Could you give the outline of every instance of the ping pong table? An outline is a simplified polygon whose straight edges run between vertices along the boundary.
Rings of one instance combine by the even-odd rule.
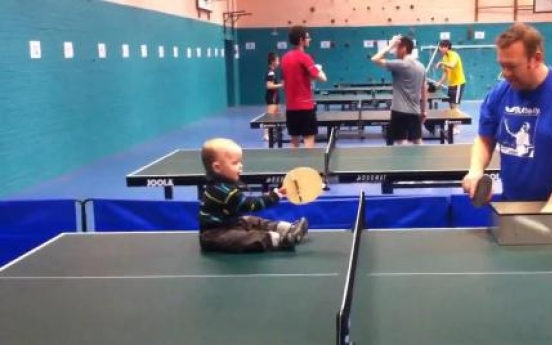
[[[320,93],[314,95],[314,98],[316,105],[323,105],[326,110],[329,110],[330,105],[340,105],[343,107],[348,107],[351,109],[360,109],[366,107],[376,108],[383,104],[384,104],[386,108],[390,108],[393,95],[390,93],[379,93],[374,92],[370,93],[348,93],[344,94],[332,93],[328,93],[324,94]],[[440,92],[435,93],[428,93],[427,98],[429,109],[438,109],[438,101],[448,100],[449,96]]]
[[[286,173],[295,167],[307,166],[317,170],[330,186],[334,183],[380,183],[384,194],[393,193],[394,188],[446,187],[457,186],[469,168],[471,144],[352,147],[335,147],[335,131],[332,131],[331,138],[326,148],[302,148],[298,149],[284,148],[278,150],[268,149],[243,149],[244,170],[240,177],[243,182],[249,185],[261,185],[264,189],[281,184]],[[174,194],[173,189],[177,186],[197,186],[199,196],[206,181],[199,150],[176,150],[127,175],[126,182],[128,187],[151,187],[164,188],[165,199],[172,199]],[[498,178],[499,164],[499,155],[495,154],[487,172]]]
[[[377,231],[361,229],[353,234],[349,231],[311,231],[308,240],[294,251],[242,255],[200,252],[197,232],[101,233],[62,234],[17,260],[0,269],[0,317],[2,324],[0,343],[33,345],[62,344],[96,345],[101,344],[135,345],[168,344],[204,345],[252,344],[349,344],[392,345],[400,344],[547,345],[552,341],[552,294],[548,291],[552,280],[552,250],[547,246],[501,247],[491,240],[486,229],[439,230],[431,229]],[[336,327],[336,315],[340,315],[346,295],[350,295],[348,313],[341,318],[343,327]],[[355,270],[350,270],[352,258],[356,258]],[[355,278],[349,290],[351,271]]]
[[[349,126],[358,126],[359,133],[362,137],[364,127],[369,126],[382,126],[385,139],[387,145],[391,145],[392,141],[386,134],[388,126],[390,122],[390,111],[386,110],[363,111],[360,109],[356,111],[337,111],[319,112],[317,115],[317,125],[320,127],[326,127],[329,134],[333,127],[339,128]],[[471,124],[472,120],[471,116],[461,111],[448,109],[442,110],[437,110],[433,109],[428,112],[425,123],[432,126],[436,129],[438,136],[424,139],[438,139],[441,144],[449,143],[450,144],[454,143],[454,135],[453,130],[455,124]],[[250,120],[250,129],[268,128],[269,140],[268,142],[269,148],[273,148],[276,144],[278,148],[283,147],[283,130],[286,124],[286,120],[285,113],[272,114],[264,113]]]
[[[377,93],[389,93],[393,91],[393,85],[373,85],[371,86],[349,86],[329,88],[319,88],[314,90],[314,94],[347,94],[366,93],[370,94]]]
[[[543,345],[552,342],[552,331],[549,326],[552,321],[552,296],[547,288],[552,282],[552,246],[522,246],[514,247],[500,246],[495,242],[487,229],[407,229],[387,231],[367,230],[355,235],[357,257],[353,269],[348,271],[348,279],[354,282],[345,286],[342,304],[337,315],[337,345],[360,344],[382,345],[409,344],[427,344],[514,345],[520,344]]]

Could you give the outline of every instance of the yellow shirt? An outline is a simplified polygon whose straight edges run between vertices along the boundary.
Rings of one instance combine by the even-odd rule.
[[[443,57],[442,62],[448,65],[454,65],[454,68],[445,68],[445,71],[447,79],[447,84],[450,86],[454,86],[461,85],[465,83],[465,77],[463,69],[462,61],[458,53],[454,51],[449,50]]]

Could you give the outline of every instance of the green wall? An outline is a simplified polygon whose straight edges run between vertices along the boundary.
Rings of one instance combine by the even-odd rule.
[[[122,150],[198,119],[223,110],[227,106],[225,63],[222,56],[206,58],[207,47],[221,49],[225,46],[222,26],[108,3],[96,0],[1,0],[0,8],[0,197],[84,165],[99,158]],[[42,47],[42,59],[29,59],[29,40],[40,40]],[[73,41],[75,56],[72,60],[63,58],[63,41]],[[98,59],[97,46],[101,41],[107,45],[107,59]],[[130,45],[130,58],[122,59],[121,46],[124,42]],[[139,54],[141,44],[148,44],[148,58],[142,58]],[[157,49],[161,45],[165,46],[165,58],[158,58]],[[186,47],[194,48],[194,57],[189,60],[186,56]],[[172,54],[172,46],[179,46],[180,57],[175,59]],[[195,57],[196,46],[202,48],[202,58]]]
[[[453,45],[486,45],[493,44],[495,37],[511,24],[503,24],[440,25],[399,26],[379,27],[331,27],[313,28],[309,30],[313,40],[308,51],[314,58],[317,63],[322,63],[330,81],[323,87],[333,87],[333,83],[358,83],[381,80],[383,78],[390,81],[390,73],[372,63],[368,58],[377,52],[377,48],[363,48],[363,40],[387,40],[397,33],[415,38],[419,47],[426,45],[437,45],[440,32],[449,32]],[[264,92],[264,75],[266,71],[266,56],[269,51],[277,51],[282,56],[286,50],[277,50],[277,41],[287,41],[287,28],[263,28],[259,29],[238,29],[238,39],[240,47],[240,87],[242,104],[262,104]],[[494,49],[459,49],[463,62],[467,80],[465,99],[483,99],[486,93],[495,83],[500,69],[496,62],[496,54]],[[552,23],[535,23],[546,38],[552,35]],[[433,51],[426,50],[420,53],[420,59],[425,65],[429,62]],[[332,41],[335,45],[330,49],[320,49],[320,41]],[[485,31],[485,39],[474,39],[473,35],[474,31]],[[428,73],[430,78],[436,79],[440,78],[440,73],[431,69]],[[255,42],[255,50],[245,49],[246,42]]]

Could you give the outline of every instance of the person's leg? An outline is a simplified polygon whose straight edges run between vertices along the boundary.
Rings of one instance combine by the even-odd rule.
[[[240,218],[240,226],[246,229],[267,232],[277,232],[282,238],[290,234],[293,238],[294,242],[300,243],[305,238],[308,231],[308,220],[304,217],[292,223],[285,221],[275,221],[253,216],[244,216]]]
[[[286,110],[286,125],[290,139],[291,146],[294,148],[300,147],[302,133],[301,122],[302,110]]]
[[[272,239],[269,232],[251,231],[237,227],[236,228],[207,230],[200,233],[200,243],[203,250],[208,251],[239,253],[248,252],[260,252],[272,250],[274,247]]]
[[[290,139],[290,143],[293,148],[299,148],[301,143],[301,137],[299,136],[291,136]]]
[[[308,136],[304,136],[303,138],[304,146],[307,148],[313,148],[315,145],[315,137],[314,135],[310,135]]]
[[[301,133],[303,137],[304,146],[307,148],[311,148],[315,146],[316,136],[318,133],[318,126],[316,116],[316,108],[309,110],[304,110],[301,115],[301,119],[302,119],[300,127],[301,127]]]
[[[422,119],[421,115],[415,114],[409,114],[406,116],[405,123],[407,123],[408,138],[410,142],[417,145],[422,144]]]
[[[449,106],[451,110],[457,110],[461,100],[463,85],[457,85],[455,86],[449,86],[448,94],[449,98]],[[453,127],[453,134],[459,134],[460,132],[460,125],[452,125]]]
[[[272,114],[274,115],[278,113],[279,111],[279,105],[277,104],[267,104],[267,114]],[[268,128],[265,128],[263,132],[263,139],[266,141],[270,140],[269,139],[269,132]]]
[[[389,122],[388,133],[389,137],[388,142],[392,142],[396,145],[403,145],[407,143],[407,126],[404,121],[404,114],[396,111],[391,111],[390,124]]]

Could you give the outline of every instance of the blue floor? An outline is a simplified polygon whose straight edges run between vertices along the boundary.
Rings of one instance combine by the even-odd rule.
[[[157,158],[179,148],[190,149],[199,149],[206,139],[213,137],[225,137],[232,138],[246,148],[259,148],[269,146],[262,139],[262,131],[249,129],[249,120],[265,111],[263,106],[251,106],[231,108],[220,114],[175,130],[154,140],[143,143],[121,153],[107,157],[84,167],[9,196],[5,199],[59,199],[64,198],[75,199],[98,198],[114,199],[159,200],[163,198],[163,189],[151,188],[127,188],[124,176]],[[471,143],[477,131],[479,107],[480,101],[472,101],[462,104],[461,109],[473,117],[473,125],[463,125],[461,132],[454,138],[457,143]],[[338,146],[384,145],[381,130],[377,127],[368,127],[366,139],[339,139]],[[398,190],[397,194],[441,194],[460,193],[459,189],[442,188],[436,189]],[[360,185],[340,185],[332,187],[327,195],[357,195]],[[196,200],[197,196],[195,187],[181,187],[175,189],[175,200]],[[379,184],[366,184],[361,186],[369,194],[379,194]],[[437,141],[428,141],[427,144],[437,144]],[[447,106],[441,103],[440,107]]]

